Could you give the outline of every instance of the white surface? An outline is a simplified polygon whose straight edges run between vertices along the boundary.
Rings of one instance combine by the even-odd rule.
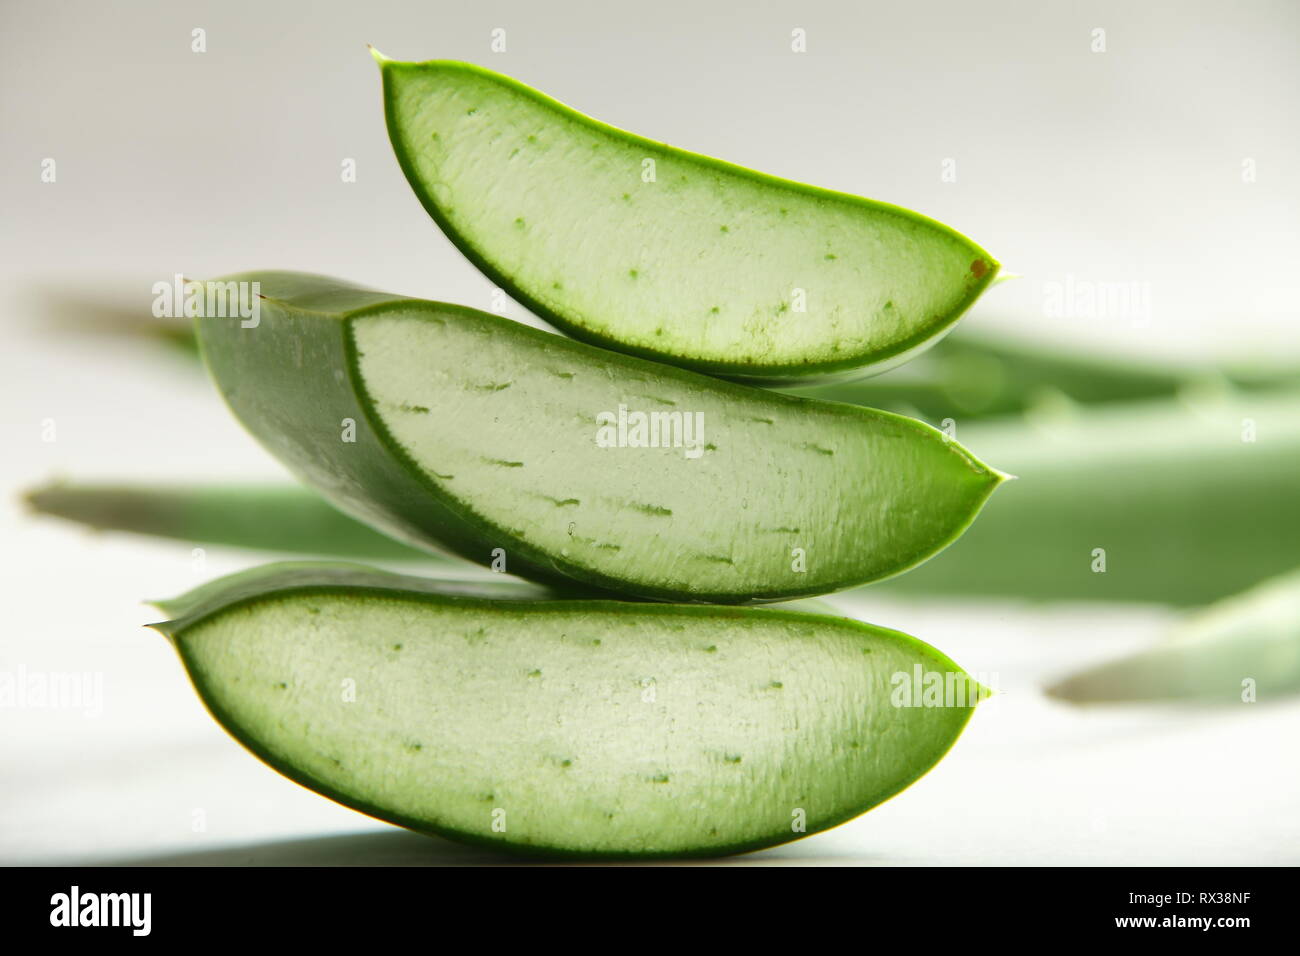
[[[24,517],[14,492],[59,473],[82,479],[207,480],[280,476],[197,374],[162,349],[74,337],[49,323],[81,295],[147,310],[153,281],[266,265],[330,272],[400,291],[487,307],[490,287],[429,224],[390,157],[367,40],[396,58],[465,57],[511,72],[610,122],[763,169],[916,207],[971,233],[1026,279],[992,290],[968,320],[1110,351],[1203,356],[1280,351],[1300,345],[1298,253],[1296,5],[1290,3],[1022,5],[654,5],[619,14],[588,5],[310,4],[100,4],[6,4],[0,14],[1,155],[0,528],[0,670],[103,672],[103,713],[0,708],[0,862],[486,862],[494,857],[391,830],[285,781],[244,752],[205,715],[165,640],[140,626],[156,616],[139,599],[169,595],[258,559],[213,549],[198,569],[187,545],[101,535]],[[1158,638],[1171,616],[1160,609],[929,605],[879,600],[859,609],[870,620],[917,634],[975,672],[997,672],[1004,695],[983,706],[949,757],[905,794],[836,831],[731,862],[1252,864],[1300,862],[1299,702],[1208,711],[1163,707],[1079,711],[1043,698],[1043,679]],[[1154,308],[1150,322],[1047,318],[1043,283],[1070,275],[1089,280],[1150,282]],[[507,27],[510,53],[488,54],[488,30]],[[809,54],[787,52],[791,27],[809,30]],[[209,53],[188,52],[192,27],[207,28]],[[1091,28],[1108,29],[1108,53],[1088,52]],[[939,182],[940,160],[958,158],[958,183]],[[340,183],[341,158],[358,159],[358,183]],[[57,158],[58,183],[40,183],[40,160]],[[1257,158],[1259,181],[1241,183],[1242,158]],[[41,441],[43,420],[55,421],[56,441]]]

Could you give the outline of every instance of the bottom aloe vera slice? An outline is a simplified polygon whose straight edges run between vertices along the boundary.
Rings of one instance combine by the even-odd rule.
[[[249,430],[304,480],[352,515],[414,545],[443,549],[526,577],[562,579],[647,598],[741,603],[823,593],[900,573],[936,553],[962,533],[1003,477],[928,425],[883,411],[785,396],[594,348],[471,309],[371,292],[318,276],[265,271],[232,276],[223,283],[258,283],[260,314],[255,325],[215,315],[199,319],[197,329],[207,366],[232,409]]]
[[[910,636],[841,618],[776,609],[550,599],[529,585],[490,591],[348,566],[274,565],[214,582],[162,607],[177,619],[156,626],[172,639],[202,699],[217,720],[256,755],[292,779],[357,810],[416,830],[512,850],[586,857],[713,855],[774,845],[836,825],[893,796],[931,768],[952,745],[984,690],[946,657]]]

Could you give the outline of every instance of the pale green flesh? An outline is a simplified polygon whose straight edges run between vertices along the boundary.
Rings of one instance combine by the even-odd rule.
[[[627,360],[532,332],[529,338],[547,347],[533,348],[500,331],[500,321],[467,313],[442,318],[426,310],[396,308],[351,320],[360,384],[387,432],[431,482],[478,522],[498,529],[507,557],[517,541],[531,554],[550,555],[572,576],[630,583],[640,593],[760,597],[822,592],[895,573],[926,558],[962,532],[1000,477],[933,430],[907,419],[845,406],[794,401],[756,390],[721,387],[708,378],[629,371]],[[690,458],[685,435],[661,425],[658,447],[600,447],[598,415],[617,412],[621,403],[631,412],[676,414],[703,423],[701,454]]]
[[[296,780],[367,813],[417,829],[513,847],[583,855],[707,854],[774,844],[804,835],[791,824],[802,816],[810,833],[861,813],[905,787],[946,753],[968,718],[979,688],[942,655],[904,635],[839,619],[753,609],[721,610],[590,602],[500,604],[326,591],[270,594],[178,628],[174,637],[197,687],[218,719],[257,754]],[[962,696],[945,706],[893,706],[891,675],[915,670],[948,676]]]
[[[955,232],[907,210],[775,179],[645,140],[590,120],[502,76],[461,63],[400,64],[383,60],[390,133],[404,169],[424,204],[464,252],[512,293],[575,336],[701,370],[775,379],[875,365],[923,346],[945,331],[992,280],[998,265],[986,252]],[[646,160],[654,162],[654,182],[645,182]]]

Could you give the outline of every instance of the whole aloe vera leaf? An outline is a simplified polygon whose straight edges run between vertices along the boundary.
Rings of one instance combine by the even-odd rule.
[[[371,292],[320,277],[289,273],[250,273],[217,281],[261,283],[260,317],[254,328],[230,318],[201,318],[196,325],[208,367],[235,414],[286,465],[342,509],[412,544],[447,550],[533,579],[563,579],[646,598],[740,603],[820,594],[902,572],[943,548],[966,528],[1003,476],[927,425],[890,413],[775,394],[588,346],[474,310]],[[626,411],[679,423],[652,447],[627,447],[611,422]]]
[[[1300,560],[1300,518],[1296,512],[1296,462],[1300,460],[1300,440],[1290,425],[1300,400],[1260,396],[1235,400],[1207,421],[1183,403],[1165,402],[1118,406],[1104,413],[1081,411],[1073,427],[1005,423],[964,428],[961,433],[976,449],[986,445],[1016,464],[1024,477],[981,512],[980,520],[959,542],[921,568],[877,586],[908,594],[1063,600],[1117,600],[1199,605],[1234,594],[1266,578],[1285,573]],[[327,534],[324,526],[313,550],[322,555],[363,558],[367,551],[353,546],[378,534],[350,528]],[[217,529],[239,527],[239,518],[219,493],[196,497],[207,510],[201,524]],[[121,520],[122,529],[154,533],[161,519],[149,514],[150,488],[131,490],[133,527]],[[293,538],[297,531],[277,529],[275,509],[266,508],[255,536],[227,543],[255,546]],[[273,492],[296,500],[285,512],[324,508],[310,490],[286,487]],[[1240,442],[1241,421],[1255,421],[1256,442]],[[1094,548],[1106,548],[1106,571],[1094,572]],[[103,509],[92,503],[78,509],[90,514]],[[1075,450],[1061,448],[1065,441],[1081,443]],[[424,554],[410,549],[409,556],[422,561]]]
[[[1159,700],[1182,700],[1223,704],[1263,702],[1300,693],[1300,571],[1295,571],[1194,613],[1178,625],[1168,639],[1138,653],[1101,664],[1065,678],[1048,689],[1050,695],[1076,704]]]
[[[791,393],[813,398],[918,413],[934,423],[949,418],[960,421],[1020,413],[1030,409],[1046,395],[1060,394],[1078,404],[1098,404],[1172,397],[1192,380],[1217,377],[1252,385],[1281,384],[1282,373],[1248,378],[1248,372],[1186,365],[1160,365],[1096,357],[1008,340],[980,339],[962,329],[947,338],[908,366],[856,382],[791,389]],[[1284,381],[1293,383],[1297,377],[1289,370]]]
[[[54,483],[27,492],[25,502],[36,512],[74,521],[95,529],[124,531],[175,539],[198,544],[375,560],[414,560],[438,563],[446,558],[413,548],[382,534],[340,512],[315,493],[292,485],[224,485],[177,487]]]
[[[491,587],[470,594],[464,587],[351,567],[298,565],[257,568],[167,604],[180,618],[155,626],[171,638],[207,709],[234,737],[274,769],[343,805],[412,829],[511,851],[588,858],[711,856],[780,844],[842,823],[896,794],[929,770],[949,750],[985,691],[946,657],[910,636],[845,619],[776,609],[549,599]]]
[[[1287,389],[1300,380],[1300,367],[1273,360],[1238,361],[1226,364],[1180,362],[1160,364],[1082,354],[1076,351],[973,332],[962,325],[906,366],[858,381],[827,385],[786,387],[787,393],[821,400],[846,402],[921,417],[935,424],[949,418],[965,421],[1022,413],[1059,394],[1078,404],[1102,404],[1170,397],[1192,384],[1219,381],[1244,392]],[[128,319],[120,308],[86,316],[70,330],[167,342],[179,353],[199,358],[192,324],[184,320]],[[94,310],[93,302],[77,300],[82,313]]]
[[[400,166],[425,209],[467,258],[519,301],[577,339],[700,371],[760,381],[789,381],[877,371],[906,360],[944,335],[993,280],[1000,266],[984,249],[946,226],[897,206],[786,181],[630,134],[580,114],[516,80],[464,62],[400,63],[378,55],[389,134]]]
[[[1212,401],[1136,403],[1063,413],[1059,420],[958,426],[958,436],[975,451],[993,456],[1020,479],[982,511],[980,520],[953,547],[907,576],[884,584],[891,592],[1063,600],[1141,601],[1195,606],[1226,597],[1294,567],[1300,558],[1300,392],[1230,396]]]

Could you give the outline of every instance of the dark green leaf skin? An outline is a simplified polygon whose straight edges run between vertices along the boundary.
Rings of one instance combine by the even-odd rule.
[[[452,552],[485,560],[480,538],[409,470],[396,465],[383,436],[368,424],[367,410],[349,385],[354,363],[345,316],[408,299],[402,297],[364,291],[309,275],[263,272],[227,277],[219,281],[259,281],[264,296],[259,326],[245,329],[238,319],[198,319],[195,326],[202,356],[233,412],[273,454],[348,513],[418,547],[425,543],[409,530],[408,515],[419,515],[422,526],[436,528],[439,542]],[[355,443],[343,443],[341,436],[348,420],[356,424]],[[529,569],[536,576],[549,577],[543,567]],[[340,461],[340,452],[348,453],[346,462]]]
[[[271,594],[318,589],[355,593],[398,591],[411,594],[430,594],[445,598],[463,597],[507,601],[543,601],[575,596],[563,590],[494,575],[475,579],[431,578],[395,573],[352,562],[288,561],[258,566],[208,582],[172,599],[150,602],[173,619],[153,626],[169,636],[179,629],[196,624],[211,615]]]
[[[938,341],[993,282],[1001,266],[982,247],[942,224],[909,209],[782,179],[640,137],[592,119],[511,78],[465,62],[396,63],[373,51],[381,68],[387,127],[399,165],[428,215],[475,266],[519,302],[574,338],[634,355],[755,384],[852,380],[902,364]],[[649,160],[663,168],[663,185],[641,187],[640,169]],[[789,302],[796,287],[815,298],[805,311]]]
[[[851,620],[779,609],[556,599],[535,588],[451,583],[397,576],[352,565],[269,565],[209,584],[165,606],[180,617],[156,627],[172,640],[203,702],[217,721],[250,751],[285,776],[350,808],[407,828],[516,854],[568,859],[642,859],[722,856],[783,843],[845,822],[910,786],[948,752],[986,691],[941,653],[906,635]],[[959,693],[932,706],[899,705],[896,675],[916,669],[949,682]],[[351,700],[338,694],[343,680],[353,681]]]
[[[358,290],[324,278],[293,273],[249,273],[219,281],[259,281],[263,296],[258,327],[243,329],[238,319],[202,318],[196,324],[205,360],[233,412],[270,451],[339,508],[413,546],[444,549],[489,566],[502,548],[511,574],[549,582],[571,580],[586,586],[656,600],[745,603],[821,594],[900,572],[931,556],[962,532],[1003,477],[927,426],[889,413],[785,396],[598,349],[469,309]],[[596,448],[595,414],[625,401],[658,401],[684,409],[709,407],[714,429],[702,457],[690,461],[671,448],[657,457],[628,458],[622,451]],[[373,368],[418,367],[416,387],[434,390],[413,405]],[[396,348],[391,342],[363,355],[358,329],[377,329],[440,344]],[[418,455],[395,435],[410,422],[412,428],[445,427],[437,441]],[[831,556],[795,572],[790,547],[810,539]],[[488,518],[489,508],[508,508],[524,516]],[[442,402],[461,403],[443,418]]]

